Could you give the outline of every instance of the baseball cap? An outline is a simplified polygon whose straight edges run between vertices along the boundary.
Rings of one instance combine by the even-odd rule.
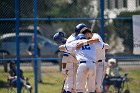
[[[78,34],[76,38],[76,40],[82,39],[86,39],[85,35],[83,34]]]
[[[88,29],[86,25],[83,23],[81,23],[77,25],[75,29],[75,32],[80,33],[81,33],[85,30]]]
[[[64,39],[64,33],[62,32],[56,32],[58,33],[54,34],[53,38],[55,41],[60,42],[64,44],[66,43],[66,39]]]
[[[53,39],[55,40],[60,39],[64,37],[64,33],[62,32],[56,32],[58,33],[54,34]]]

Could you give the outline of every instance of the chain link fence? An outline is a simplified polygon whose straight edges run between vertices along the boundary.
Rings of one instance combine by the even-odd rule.
[[[1,76],[0,83],[0,93],[8,92],[7,79],[8,79],[9,65],[12,62],[16,62],[18,67],[17,61],[20,65],[20,68],[24,71],[24,76],[29,78],[29,82],[31,83],[33,93],[45,93],[49,90],[51,90],[47,93],[60,93],[62,86],[57,85],[63,82],[63,76],[60,75],[59,67],[58,64],[62,61],[58,56],[60,52],[58,50],[58,46],[52,38],[54,34],[59,31],[63,31],[66,37],[70,36],[74,31],[77,24],[81,23],[85,23],[92,31],[100,34],[104,37],[104,41],[108,43],[111,47],[107,53],[107,59],[112,57],[116,58],[120,60],[120,64],[127,65],[126,61],[130,60],[129,64],[139,65],[139,55],[133,55],[133,25],[132,16],[140,14],[140,0],[53,0],[14,0],[0,0],[0,60],[0,73],[1,71],[0,78]],[[41,61],[41,73],[42,82],[40,83],[36,81],[37,75],[41,75],[35,70]],[[34,44],[35,46],[33,50],[34,51],[33,55],[30,55],[29,48],[31,44]],[[54,82],[53,80],[51,84],[47,81],[52,81],[47,76],[54,78]],[[101,23],[101,19],[105,20],[104,21],[103,27]],[[17,57],[18,45],[19,43],[19,54]],[[26,93],[24,88],[22,92]],[[19,9],[18,6],[17,1],[19,2]],[[105,13],[101,13],[103,9]],[[51,85],[55,85],[52,89]],[[135,62],[131,63],[131,61],[132,60]],[[57,78],[58,75],[61,78]],[[105,1],[103,2],[100,3],[100,1]],[[17,91],[15,88],[15,92]],[[36,48],[39,47],[39,49]],[[35,63],[35,65],[32,64]]]

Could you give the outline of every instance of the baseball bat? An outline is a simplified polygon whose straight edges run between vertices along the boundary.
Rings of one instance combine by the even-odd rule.
[[[64,89],[65,81],[64,79],[62,89],[61,88],[61,93],[64,93]]]
[[[67,75],[66,75],[64,80],[63,83],[61,91],[61,93],[64,93],[64,86],[66,81]]]

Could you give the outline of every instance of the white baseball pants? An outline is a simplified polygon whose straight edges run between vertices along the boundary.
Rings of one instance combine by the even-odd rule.
[[[105,60],[102,60],[102,62],[97,62],[96,65],[96,92],[98,93],[102,93],[103,89],[103,81],[105,74],[106,63]]]
[[[76,79],[76,90],[77,92],[81,92],[85,93],[86,91],[86,86],[87,84],[88,92],[95,92],[95,85],[96,71],[96,67],[95,63],[86,61],[86,63],[80,63],[77,70]]]

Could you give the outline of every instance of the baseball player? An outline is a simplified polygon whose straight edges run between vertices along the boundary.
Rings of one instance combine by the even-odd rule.
[[[95,91],[95,83],[96,69],[95,60],[96,62],[95,56],[92,55],[96,55],[96,48],[95,48],[96,46],[101,47],[103,48],[104,44],[105,43],[92,44],[100,41],[98,40],[100,39],[97,39],[89,41],[86,40],[84,35],[82,34],[80,34],[76,37],[79,39],[83,39],[81,40],[74,41],[68,44],[62,45],[58,48],[60,48],[60,50],[65,50],[74,52],[79,64],[77,71],[76,80],[76,89],[77,93],[84,93],[86,92],[86,88],[85,87],[87,83],[87,86],[89,93],[94,93]],[[76,47],[77,43],[79,43],[80,42],[84,42],[84,46],[81,47],[81,48],[77,50]],[[90,44],[87,44],[88,43]]]
[[[67,50],[63,52],[65,53],[64,54],[62,60],[62,73],[66,75],[66,77],[64,87],[64,92],[62,93],[70,93],[75,90],[75,76],[77,65],[77,59],[76,59],[74,54],[73,53],[69,54]],[[82,23],[81,23],[77,25],[75,29],[75,33],[74,33],[69,37],[68,37],[67,41],[65,38],[64,40],[64,35],[63,37],[62,32],[59,32],[54,35],[54,40],[59,41],[57,42],[62,42],[64,44],[65,42],[64,41],[66,40],[66,44],[71,43],[69,42],[75,41],[77,36],[79,33],[81,29],[81,28],[86,27],[86,25]]]
[[[64,51],[62,61],[62,72],[66,77],[64,81],[64,83],[63,87],[64,89],[63,88],[61,92],[64,93],[71,93],[73,88],[74,79],[73,78],[74,75],[73,74],[74,70],[73,72],[73,62],[76,60],[69,60],[74,58],[72,57],[74,56],[70,55],[67,51]],[[60,43],[60,41],[63,45],[64,44],[66,43],[66,39],[64,37],[64,33],[63,32],[59,32],[55,34],[53,38],[54,40]]]
[[[102,85],[103,81],[105,74],[106,63],[105,60],[105,50],[109,48],[109,46],[110,45],[106,44],[105,43],[104,48],[98,47],[96,47],[96,92],[98,93],[102,93],[103,91],[103,83]],[[81,30],[81,33],[85,34],[86,38],[91,39],[91,40],[95,38],[98,38],[100,42],[104,43],[103,42],[103,41],[101,37],[96,33],[92,33],[88,28],[83,28],[85,29]],[[79,48],[84,44],[80,43],[76,46]]]

